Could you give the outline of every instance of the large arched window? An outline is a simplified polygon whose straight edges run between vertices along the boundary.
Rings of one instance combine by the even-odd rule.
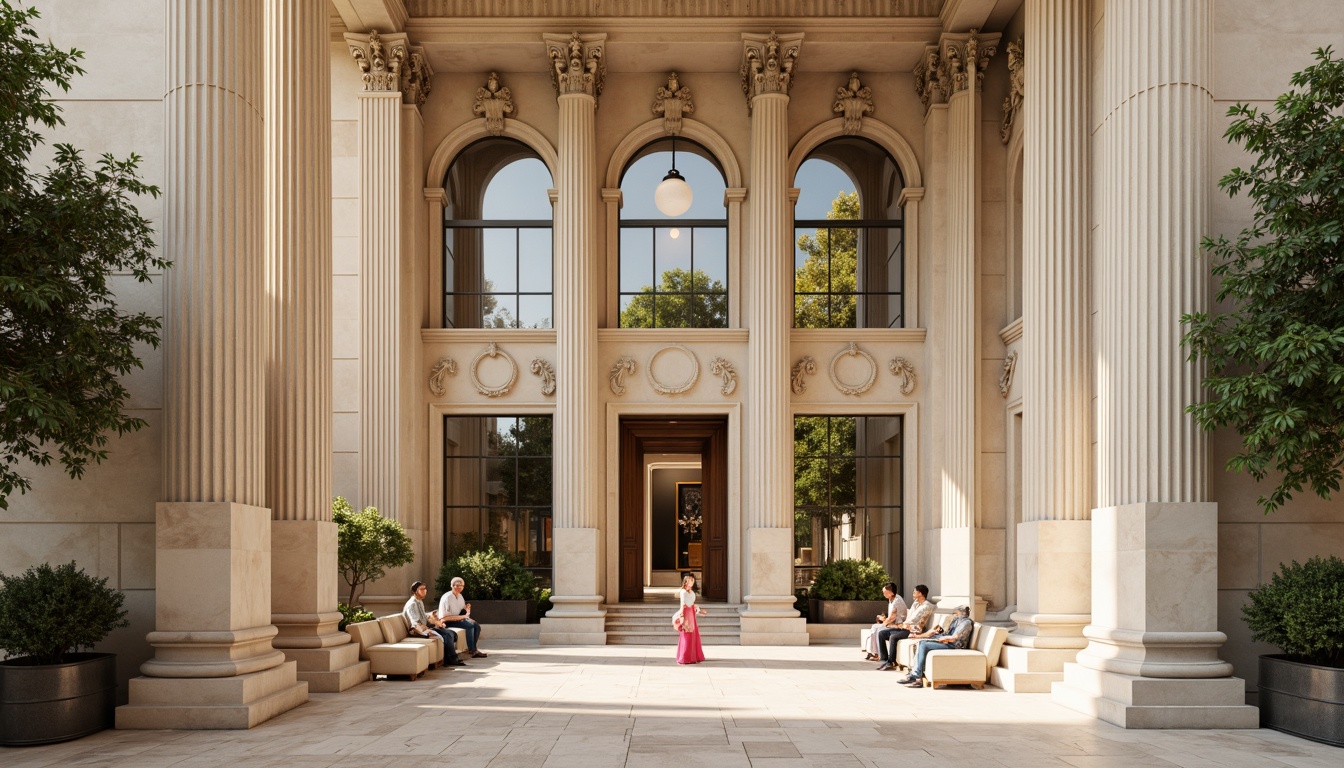
[[[447,328],[549,328],[553,326],[552,211],[547,190],[553,185],[549,170],[534,150],[513,139],[492,138],[479,141],[464,150],[448,169],[444,184],[448,202],[445,208],[443,326]]]
[[[903,216],[900,200],[904,185],[898,166],[886,152],[868,139],[848,137],[830,141],[815,149],[800,166],[794,183],[802,190],[795,208],[794,295],[794,326],[800,328],[898,328],[904,325],[903,309],[904,279]]]
[[[654,206],[654,191],[673,165],[670,138],[646,145],[631,161],[621,177],[622,205],[620,228],[619,292],[620,328],[723,328],[728,326],[728,250],[724,176],[706,149],[686,139],[676,140],[676,166],[694,192],[690,209],[676,218],[664,215]]]

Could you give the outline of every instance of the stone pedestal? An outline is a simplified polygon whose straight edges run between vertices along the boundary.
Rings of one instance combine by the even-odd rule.
[[[1217,630],[1217,504],[1212,503],[1139,503],[1093,510],[1093,565],[1097,572],[1114,576],[1092,582],[1092,623],[1083,632],[1089,642],[1074,664],[1065,664],[1063,681],[1052,686],[1055,701],[1126,728],[1258,728],[1258,710],[1244,704],[1244,681],[1231,677],[1232,666],[1217,657],[1226,636]]]
[[[540,642],[544,645],[606,644],[605,621],[606,615],[595,563],[603,562],[602,530],[593,528],[557,528],[553,532],[553,573],[554,585],[551,610],[541,620]]]
[[[1018,604],[1034,610],[1014,612],[1011,617],[1018,626],[1009,634],[998,666],[992,673],[993,684],[1013,692],[1049,692],[1051,684],[1063,679],[1063,664],[1074,661],[1078,650],[1086,646],[1082,631],[1091,619],[1091,522],[1087,520],[1038,520],[1018,524]]]
[[[743,599],[746,606],[740,615],[740,644],[745,645],[808,645],[809,639],[805,621],[794,607],[794,598],[792,594],[792,575],[793,561],[790,555],[794,534],[792,528],[753,528],[748,530],[745,552],[750,574],[749,592]]]
[[[358,646],[351,642],[348,634],[338,629],[341,613],[329,609],[337,604],[337,535],[335,523],[312,520],[276,520],[271,523],[272,537],[271,621],[278,631],[272,645],[282,651],[286,659],[297,663],[298,679],[307,683],[312,692],[339,692],[365,681],[369,678],[368,661],[360,661]]]
[[[156,654],[140,668],[144,676],[130,680],[130,704],[117,709],[117,728],[248,728],[307,701],[308,684],[296,681],[296,666],[271,646],[277,630],[270,625],[271,549],[270,510],[234,503],[158,503],[156,511],[156,630],[146,637]]]

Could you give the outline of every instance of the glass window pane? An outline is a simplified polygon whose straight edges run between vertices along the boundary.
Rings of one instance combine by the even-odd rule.
[[[491,294],[483,297],[482,308],[482,327],[489,328],[516,328],[518,315],[517,298],[515,294]]]
[[[483,231],[484,274],[488,291],[512,292],[517,290],[517,246],[515,229],[492,229]]]
[[[517,424],[518,419],[509,417],[482,419],[488,422],[494,422],[489,429],[489,450],[501,456],[511,456],[516,454],[518,445]]]
[[[518,297],[518,328],[552,328],[552,298],[550,294],[545,295],[523,295]]]
[[[728,282],[727,233],[723,228],[696,228],[693,234],[694,254],[693,252],[694,268],[698,271],[704,273],[711,285],[716,281],[726,287]]]
[[[548,457],[552,455],[552,416],[525,416],[518,419],[519,429],[519,456]]]
[[[728,324],[728,299],[726,293],[710,293],[708,294],[696,294],[691,301],[693,326],[700,328],[726,328]]]
[[[623,229],[621,233],[619,290],[623,293],[636,293],[653,286],[653,274],[652,231],[648,229]]]
[[[652,294],[642,294],[637,296],[625,295],[621,296],[620,303],[620,328],[654,328],[652,308],[653,299]]]
[[[689,314],[689,297],[684,295],[656,295],[655,300],[655,326],[661,328],[681,328],[688,327],[690,319]]]
[[[828,503],[829,483],[828,463],[825,459],[799,458],[795,460],[795,506],[824,506]]]
[[[552,231],[548,229],[519,229],[519,257],[520,261],[519,290],[523,292],[539,292],[548,293],[552,291]]]
[[[552,497],[552,475],[551,458],[519,458],[517,472],[518,483],[517,492],[518,504],[526,506],[550,504]]]
[[[658,228],[655,235],[655,245],[656,251],[655,268],[661,277],[665,277],[668,272],[674,270],[689,272],[691,268],[691,249],[692,239],[689,229],[671,228]]]

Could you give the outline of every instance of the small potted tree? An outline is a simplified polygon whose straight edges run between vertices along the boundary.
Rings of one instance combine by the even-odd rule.
[[[72,740],[113,726],[117,691],[115,654],[83,652],[104,639],[114,629],[128,626],[123,593],[107,586],[107,579],[90,576],[72,562],[54,568],[48,564],[36,565],[17,577],[0,574],[0,649],[9,657],[0,662],[0,744],[7,746],[44,744]]]
[[[1283,653],[1259,657],[1259,702],[1261,725],[1337,746],[1344,746],[1344,560],[1333,556],[1327,559],[1316,557],[1302,564],[1283,565],[1270,582],[1251,592],[1242,616],[1252,631],[1253,641],[1276,645]]]
[[[413,543],[399,522],[385,518],[373,507],[367,507],[357,513],[344,497],[336,496],[332,502],[333,518],[338,527],[338,567],[349,588],[347,601],[338,606],[343,616],[342,626],[364,620],[366,616],[372,617],[357,601],[366,583],[384,577],[387,568],[396,568],[414,561]]]
[[[507,624],[538,623],[537,606],[540,593],[535,576],[515,558],[490,544],[483,549],[463,552],[445,561],[435,584],[439,594],[450,591],[452,577],[461,576],[465,582],[464,594],[471,605],[472,617],[484,623]]]
[[[815,623],[844,623],[871,624],[873,617],[886,611],[887,603],[882,596],[882,586],[890,580],[884,568],[874,560],[839,559],[828,563],[818,570],[816,577],[808,592],[808,621]]]

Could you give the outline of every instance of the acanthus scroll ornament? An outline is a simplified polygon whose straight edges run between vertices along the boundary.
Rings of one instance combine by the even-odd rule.
[[[472,113],[485,117],[487,131],[493,135],[498,136],[503,135],[506,116],[512,114],[515,108],[510,89],[501,85],[497,72],[491,71],[485,86],[478,88]]]
[[[713,375],[719,376],[723,379],[723,383],[720,389],[722,394],[726,396],[731,395],[737,385],[737,374],[733,365],[726,360],[720,357],[715,357],[711,362],[711,371]]]
[[[1009,43],[1007,47],[1007,63],[1010,80],[1010,91],[1003,103],[1004,116],[1000,132],[1001,142],[1007,144],[1010,140],[1014,123],[1017,115],[1021,109],[1024,98],[1024,58],[1023,41],[1020,37],[1017,41]]]
[[[646,366],[646,374],[653,388],[657,393],[670,396],[680,394],[690,390],[698,380],[700,369],[699,361],[690,349],[680,344],[671,344],[657,350],[650,356]],[[690,373],[683,382],[676,384],[666,384],[657,379],[654,373],[655,362],[667,353],[678,353],[690,362]]]
[[[471,380],[480,394],[492,398],[507,395],[511,390],[518,377],[518,366],[512,357],[507,353],[501,350],[493,340],[488,346],[474,357],[469,371]],[[478,369],[481,362],[485,357],[496,358],[501,357],[509,364],[511,371],[509,378],[504,384],[497,386],[490,386],[483,383],[478,376]]]
[[[544,36],[552,66],[551,71],[552,79],[558,95],[575,94],[585,94],[597,98],[603,90],[606,71],[604,60],[604,49],[605,35],[581,35],[576,31],[568,38],[549,35]]]
[[[1019,355],[1018,351],[1014,351],[1009,356],[1004,359],[1002,372],[998,383],[1001,396],[1007,398],[1011,390],[1016,365]]]
[[[828,370],[832,382],[836,389],[846,395],[853,396],[861,395],[870,389],[876,381],[878,369],[877,363],[871,355],[865,351],[858,348],[857,344],[851,340],[846,348],[834,356]],[[866,380],[857,384],[849,384],[841,380],[837,372],[837,368],[843,358],[860,356],[869,364],[870,370]]]
[[[747,99],[749,114],[752,107],[752,100],[758,95],[776,93],[787,95],[791,88],[793,71],[800,49],[802,34],[788,35],[782,40],[773,30],[768,37],[747,38],[744,42],[744,56],[740,71],[743,91]]]
[[[913,364],[903,357],[895,357],[889,363],[889,369],[892,374],[901,377],[900,392],[904,395],[908,395],[912,392],[916,385],[916,373]]]
[[[542,378],[542,383],[541,390],[543,395],[549,396],[554,394],[556,390],[556,378],[553,366],[547,361],[541,358],[534,358],[531,363],[531,372]]]
[[[675,136],[680,133],[683,116],[693,114],[695,110],[689,87],[680,85],[678,75],[674,70],[669,76],[667,86],[660,86],[656,93],[656,98],[652,106],[652,114],[664,116],[664,133]]]
[[[861,85],[857,71],[851,73],[848,84],[837,89],[837,98],[833,106],[833,113],[844,115],[844,132],[848,135],[858,135],[862,129],[862,122],[864,115],[873,113],[872,88]]]
[[[451,358],[443,357],[431,367],[428,386],[433,395],[440,396],[445,395],[446,389],[443,382],[446,375],[456,375],[458,367],[456,361]]]
[[[804,356],[793,366],[791,374],[791,389],[794,394],[803,394],[806,390],[806,384],[803,376],[815,374],[816,368],[814,359],[810,356]]]
[[[634,359],[628,356],[622,356],[612,367],[609,373],[609,384],[612,391],[615,395],[620,396],[626,392],[624,381],[625,376],[634,374],[637,365]]]

